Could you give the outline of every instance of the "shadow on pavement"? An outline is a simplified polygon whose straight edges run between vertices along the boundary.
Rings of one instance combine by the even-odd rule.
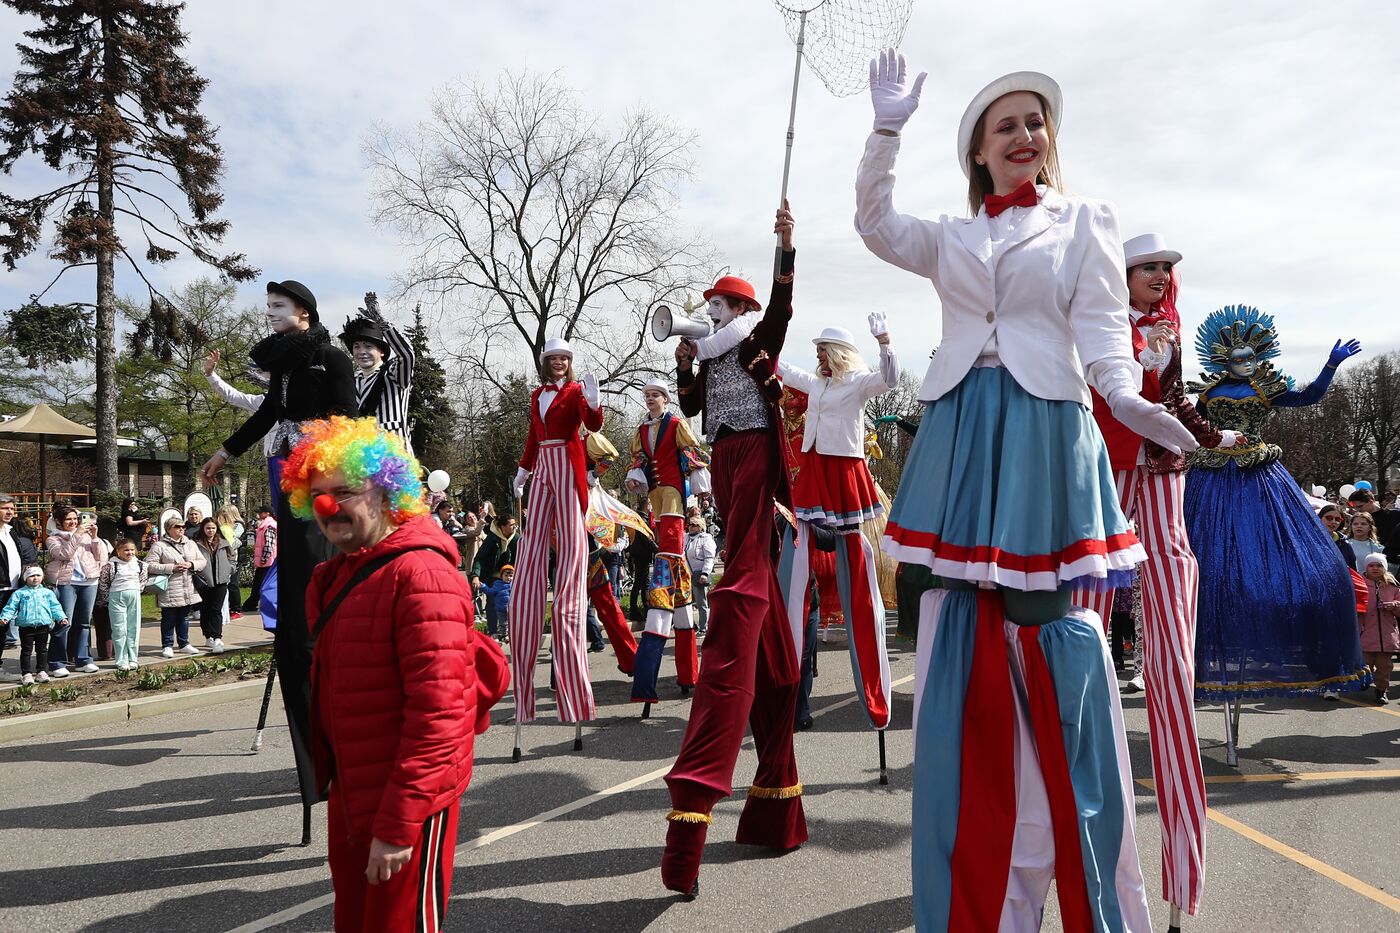
[[[860,931],[867,933],[891,933],[908,929],[913,926],[913,896],[903,896],[869,904],[865,904],[786,928],[781,933],[827,933],[831,931]]]
[[[80,887],[85,900],[123,894],[134,890],[213,883],[316,867],[325,864],[322,856],[263,863],[262,859],[288,848],[281,845],[260,845],[202,851],[147,858],[132,857],[117,861],[73,866],[81,875]],[[0,872],[0,883],[7,907],[56,905],[71,901],[74,878],[68,877],[63,869],[45,868]],[[147,930],[192,928],[188,923],[140,924],[124,917],[126,925],[109,929]],[[278,910],[286,906],[285,892],[273,891],[269,895],[278,898]],[[220,913],[235,905],[230,899],[220,898]],[[204,914],[210,909],[207,892],[200,909]]]
[[[297,785],[294,768],[273,771],[213,774],[154,781],[133,787],[102,791],[71,805],[49,805],[14,808],[3,811],[3,819],[10,828],[55,829],[96,829],[125,826],[178,823],[184,820],[240,814],[281,807],[298,798]],[[287,828],[288,837],[299,836],[299,826]]]

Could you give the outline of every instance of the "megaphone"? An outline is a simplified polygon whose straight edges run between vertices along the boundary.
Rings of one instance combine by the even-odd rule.
[[[663,342],[673,337],[701,338],[710,335],[711,326],[707,323],[674,311],[668,305],[662,304],[656,307],[651,318],[650,329],[654,339]]]

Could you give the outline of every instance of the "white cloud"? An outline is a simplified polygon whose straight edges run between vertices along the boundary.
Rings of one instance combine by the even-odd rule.
[[[1222,303],[1249,302],[1274,313],[1282,326],[1285,368],[1306,378],[1336,337],[1358,336],[1372,351],[1400,348],[1400,316],[1390,309],[1379,272],[1397,265],[1387,199],[1400,133],[1390,113],[1400,72],[1392,41],[1400,32],[1397,7],[1356,1],[1317,5],[1191,0],[1160,8],[1102,3],[1045,4],[1005,0],[995,20],[918,2],[904,46],[913,66],[931,71],[923,105],[906,132],[897,197],[902,210],[925,215],[961,211],[965,187],[952,155],[955,126],[965,103],[982,84],[1005,71],[1031,67],[1056,76],[1067,96],[1061,148],[1070,189],[1117,202],[1125,234],[1160,229],[1185,253],[1183,314],[1189,327]],[[777,200],[793,53],[777,12],[762,0],[714,0],[710,2],[446,3],[405,0],[386,8],[307,0],[298,3],[203,1],[186,8],[190,58],[211,83],[205,99],[227,157],[225,216],[234,222],[227,248],[246,252],[268,277],[303,279],[317,291],[329,322],[337,325],[366,289],[387,293],[405,254],[392,232],[373,227],[360,142],[376,122],[407,128],[427,115],[432,90],[457,77],[491,80],[502,67],[559,70],[589,106],[610,116],[641,103],[700,133],[695,182],[687,190],[682,220],[708,234],[729,264],[761,278],[771,263],[770,217]],[[915,367],[939,339],[937,303],[930,286],[869,256],[852,231],[853,174],[870,120],[863,96],[834,100],[809,73],[802,84],[791,189],[801,257],[791,344],[797,354],[829,322],[859,328],[872,306],[887,310],[904,360]],[[50,278],[50,264],[36,257],[0,279],[0,307],[11,307]],[[7,9],[0,13],[0,33],[14,35],[33,23]],[[198,273],[196,264],[182,261],[160,272],[167,283]],[[40,173],[28,167],[2,183],[22,194]],[[3,48],[0,69],[8,86],[17,61],[12,48]],[[78,274],[65,287],[73,296],[90,287]],[[255,302],[262,288],[250,283],[240,297]]]

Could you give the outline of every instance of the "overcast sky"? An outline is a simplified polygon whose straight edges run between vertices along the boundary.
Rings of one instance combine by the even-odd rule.
[[[1400,349],[1400,316],[1388,286],[1400,263],[1388,196],[1399,158],[1400,4],[1179,0],[1171,5],[1007,0],[977,7],[917,0],[903,47],[914,69],[930,71],[921,108],[906,129],[895,197],[900,210],[925,216],[962,212],[966,185],[953,156],[956,123],[971,96],[990,79],[1014,69],[1042,70],[1062,83],[1065,101],[1059,144],[1069,192],[1116,201],[1124,235],[1160,231],[1184,254],[1182,315],[1190,332],[1216,306],[1243,302],[1271,311],[1281,324],[1285,370],[1305,381],[1317,372],[1335,338],[1359,337],[1369,352]],[[492,79],[504,67],[560,72],[586,105],[611,118],[642,104],[699,133],[695,180],[683,191],[683,223],[711,239],[727,263],[762,282],[771,266],[771,223],[780,181],[793,54],[780,16],[768,0],[588,0],[584,2],[396,2],[357,14],[358,5],[324,0],[197,0],[185,12],[189,59],[211,83],[204,99],[226,155],[227,249],[246,253],[267,277],[301,279],[316,291],[327,323],[336,329],[369,289],[387,296],[406,255],[394,232],[373,226],[361,143],[375,122],[406,129],[426,117],[433,90],[455,79]],[[870,256],[852,230],[853,176],[871,120],[866,95],[836,99],[808,74],[801,90],[791,191],[800,257],[790,355],[828,323],[849,326],[873,360],[874,342],[863,334],[866,311],[883,308],[907,366],[920,372],[940,333],[937,298],[929,284]],[[50,279],[55,265],[36,256],[0,276],[0,307],[13,308]],[[4,8],[0,13],[0,74],[9,88],[17,61],[11,40],[35,23]],[[0,186],[18,196],[48,180],[32,159]],[[165,288],[200,273],[197,264],[182,261],[157,272]],[[53,296],[92,296],[84,270]],[[261,303],[262,284],[248,283],[239,298]],[[134,295],[138,285],[128,274],[118,285]]]

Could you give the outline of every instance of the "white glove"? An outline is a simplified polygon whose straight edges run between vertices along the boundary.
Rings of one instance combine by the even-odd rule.
[[[1241,433],[1230,430],[1221,430],[1222,439],[1216,448],[1230,448],[1235,446],[1240,441]]]
[[[599,384],[597,378],[589,372],[581,376],[582,389],[586,401],[590,409],[597,409],[600,405],[600,399]]]
[[[525,485],[532,473],[523,467],[519,467],[512,485],[513,489],[514,497],[518,499],[523,495]]]
[[[1124,425],[1136,433],[1155,442],[1173,453],[1184,455],[1196,450],[1199,445],[1192,434],[1162,405],[1148,402],[1136,390],[1118,391],[1104,397],[1114,417]]]
[[[869,66],[869,78],[871,99],[874,112],[874,129],[899,132],[918,107],[921,92],[927,73],[922,71],[914,81],[912,88],[906,86],[906,64],[904,56],[892,48],[881,52],[877,59],[872,59]]]
[[[878,338],[888,333],[887,316],[884,312],[875,311],[868,315],[868,322],[871,335]]]

